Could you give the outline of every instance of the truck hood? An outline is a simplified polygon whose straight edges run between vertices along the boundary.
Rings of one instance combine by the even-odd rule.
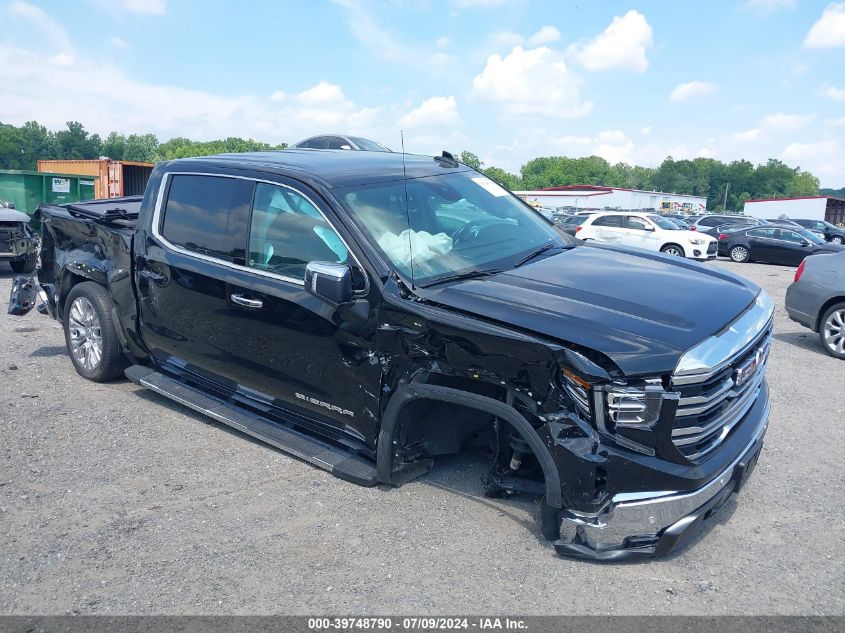
[[[583,245],[512,270],[477,279],[457,282],[429,289],[423,296],[442,305],[566,343],[572,343],[603,353],[627,375],[663,374],[672,372],[684,352],[731,323],[753,303],[760,289],[742,278],[715,268],[677,258],[601,245]]]

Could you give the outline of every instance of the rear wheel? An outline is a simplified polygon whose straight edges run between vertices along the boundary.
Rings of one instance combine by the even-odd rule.
[[[30,273],[34,271],[36,265],[37,255],[34,253],[30,253],[25,259],[21,260],[11,261],[10,266],[15,273]]]
[[[840,303],[833,306],[826,311],[822,317],[819,332],[822,344],[826,352],[836,358],[845,360],[845,303]]]
[[[845,244],[845,239],[841,236],[836,235],[831,237],[831,243],[839,245],[843,245],[844,242]]]
[[[89,380],[100,382],[110,381],[119,376],[127,366],[116,331],[112,315],[112,302],[106,290],[101,286],[92,282],[83,282],[74,287],[70,292],[65,302],[64,327],[67,348],[77,373]]]
[[[738,245],[731,248],[729,254],[731,259],[736,262],[743,263],[748,261],[750,254],[747,248],[743,246]]]
[[[678,245],[674,244],[668,244],[661,249],[661,252],[668,255],[679,257],[686,257],[683,248]]]

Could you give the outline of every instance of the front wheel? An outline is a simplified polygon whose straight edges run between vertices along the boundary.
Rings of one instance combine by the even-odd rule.
[[[836,235],[831,238],[831,243],[839,245],[843,245],[844,242],[845,244],[845,239],[841,236]]]
[[[730,251],[730,259],[736,262],[741,263],[747,262],[750,254],[747,248],[743,246],[734,246]]]
[[[822,344],[826,352],[832,356],[839,359],[845,360],[845,303],[840,303],[831,307],[823,314],[819,331]]]
[[[660,251],[665,254],[677,257],[685,257],[684,250],[679,246],[674,244],[670,244],[665,246]]]
[[[64,328],[67,348],[77,373],[89,380],[96,382],[107,382],[119,376],[127,366],[116,331],[116,326],[112,317],[112,302],[106,290],[101,286],[93,282],[83,282],[73,287],[65,301]]]

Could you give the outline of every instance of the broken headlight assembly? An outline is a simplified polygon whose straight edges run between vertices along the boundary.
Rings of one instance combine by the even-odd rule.
[[[673,414],[680,396],[677,392],[665,391],[661,379],[657,378],[632,381],[614,381],[609,383],[593,384],[568,369],[562,371],[562,387],[574,404],[579,413],[589,421],[603,434],[610,437],[621,446],[649,455],[655,455],[654,448],[635,440],[624,434],[625,430],[644,432],[652,431],[660,419],[667,404],[672,403]]]

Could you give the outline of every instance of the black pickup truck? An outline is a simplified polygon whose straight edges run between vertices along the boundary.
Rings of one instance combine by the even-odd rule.
[[[773,303],[761,289],[732,274],[661,254],[579,242],[561,232],[505,189],[446,154],[435,158],[392,153],[288,150],[279,152],[217,156],[158,163],[143,197],[39,208],[42,230],[41,267],[36,277],[15,279],[9,312],[20,315],[35,306],[62,322],[71,359],[79,374],[96,382],[125,377],[359,485],[400,484],[429,471],[435,457],[474,447],[487,452],[491,463],[482,483],[491,498],[520,494],[538,499],[542,532],[562,555],[613,561],[670,552],[745,482],[760,453],[770,411],[764,371],[772,333]]]

